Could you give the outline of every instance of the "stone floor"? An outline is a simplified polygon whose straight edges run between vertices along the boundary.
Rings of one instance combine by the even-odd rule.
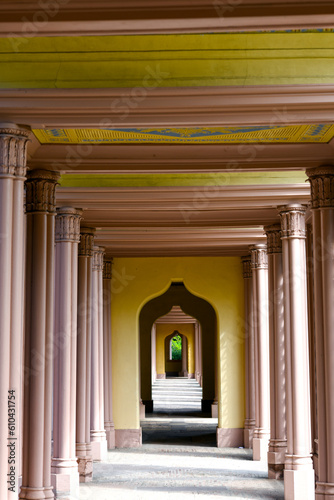
[[[168,398],[163,395],[155,405],[156,411],[141,422],[143,433],[143,447],[135,449],[118,449],[109,451],[107,461],[102,463],[94,463],[94,475],[93,482],[80,486],[80,500],[191,500],[234,498],[239,499],[284,499],[282,481],[267,480],[267,463],[253,462],[251,450],[229,448],[223,449],[216,448],[216,434],[217,420],[198,412],[198,394],[196,393],[196,401],[187,406],[182,403],[176,407]],[[184,384],[181,392],[186,399]],[[166,392],[172,388],[166,383]],[[190,384],[190,391],[194,390],[194,385]],[[175,386],[172,391],[175,400]]]

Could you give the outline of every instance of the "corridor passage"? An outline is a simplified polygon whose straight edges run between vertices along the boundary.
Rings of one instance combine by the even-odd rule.
[[[94,463],[94,473],[93,482],[80,486],[80,500],[190,500],[234,498],[239,499],[284,499],[283,482],[267,479],[267,463],[252,462],[252,450],[228,448],[220,449],[216,448],[216,428],[219,421],[200,412],[202,389],[196,381],[183,378],[175,378],[155,381],[153,388],[154,412],[141,421],[143,433],[143,444],[141,448],[109,450],[107,461],[103,463]]]

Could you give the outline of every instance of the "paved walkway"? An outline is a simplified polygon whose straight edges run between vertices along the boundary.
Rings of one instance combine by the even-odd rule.
[[[198,395],[199,390],[196,385],[189,383],[189,394],[185,394],[184,382],[179,381],[183,396],[186,400],[192,390],[196,399],[187,405],[175,402],[175,382],[166,383],[166,393],[161,395],[161,386],[157,392],[158,401],[153,404],[157,412],[150,415],[141,423],[143,431],[143,447],[135,449],[117,449],[108,452],[108,460],[103,463],[94,463],[94,475],[93,482],[80,486],[80,500],[192,500],[233,498],[238,499],[270,499],[283,500],[283,482],[267,479],[267,467],[265,463],[253,462],[251,450],[229,448],[223,449],[216,448],[216,435],[217,419],[205,418],[199,411]]]

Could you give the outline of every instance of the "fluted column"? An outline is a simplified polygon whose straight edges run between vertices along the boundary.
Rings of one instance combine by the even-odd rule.
[[[268,269],[269,285],[269,340],[270,362],[270,411],[271,421],[270,426],[271,432],[269,444],[268,461],[268,472],[269,478],[278,479],[282,479],[285,460],[285,456],[287,443],[286,438],[286,413],[285,372],[285,342],[284,319],[284,303],[283,272],[282,241],[280,236],[281,228],[280,224],[264,227],[267,235]]]
[[[52,414],[52,386],[54,315],[54,245],[55,190],[59,174],[50,171],[36,170],[28,173],[26,184],[27,240],[26,318],[25,355],[25,366],[24,425],[23,472],[21,493],[19,498],[32,500],[54,498],[51,483],[51,436]]]
[[[90,399],[91,377],[91,310],[92,266],[94,239],[95,230],[91,228],[81,228],[78,256],[78,304],[77,327],[77,370],[76,417],[76,452],[78,459],[79,478],[80,482],[88,482],[92,480],[93,465],[92,460],[92,452],[90,440]]]
[[[101,247],[94,246],[93,259],[92,286],[92,292],[91,325],[92,325],[91,348],[91,420],[90,424],[91,428],[90,434],[93,460],[105,460],[107,456],[107,447],[106,432],[104,428],[104,403],[103,374],[103,277],[103,261],[104,249]]]
[[[311,183],[311,194],[313,230],[314,299],[315,311],[316,365],[318,434],[318,478],[316,486],[316,500],[334,499],[334,362],[333,358],[334,348],[334,166],[324,166],[306,171]]]
[[[305,224],[305,214],[306,210],[304,206],[295,204],[279,208],[281,220],[281,232],[283,256],[284,298],[285,332],[286,366],[287,448],[284,475],[285,500],[309,500],[314,499],[314,473],[311,455],[310,391],[309,374],[307,307]]]
[[[250,247],[251,255],[251,263],[253,283],[254,310],[253,310],[256,335],[255,347],[256,389],[256,398],[255,427],[253,437],[253,460],[267,460],[268,444],[270,436],[270,409],[269,386],[269,354],[268,311],[268,265],[266,245],[262,244],[258,244]]]
[[[18,476],[21,472],[21,455],[22,389],[23,325],[24,275],[23,269],[24,257],[24,208],[23,199],[24,183],[26,172],[26,149],[28,138],[28,132],[13,126],[4,127],[0,126],[0,347],[0,479],[0,498],[7,498],[8,488],[13,488],[9,491],[11,495],[18,493]],[[9,453],[8,437],[16,437],[13,448],[16,457],[14,469],[8,478],[9,467],[8,460]],[[9,423],[15,427],[8,428]]]
[[[76,498],[79,493],[79,477],[75,446],[76,440],[75,430],[76,416],[76,383],[77,351],[77,297],[78,245],[80,238],[80,229],[81,211],[68,207],[64,207],[57,210],[56,223],[56,265],[55,310],[54,360],[54,393],[53,416],[53,456],[51,464],[52,484],[57,498]]]
[[[111,340],[111,290],[112,268],[112,260],[105,260],[103,268],[103,354],[104,376],[104,426],[106,433],[108,449],[112,449],[115,448],[115,432],[113,420],[112,399],[112,363]]]
[[[255,369],[254,356],[254,336],[253,313],[253,284],[252,280],[251,255],[242,257],[243,269],[245,302],[245,372],[246,378],[245,382],[246,396],[246,416],[244,426],[244,444],[245,448],[253,448],[253,437],[255,425],[255,378],[254,373]]]

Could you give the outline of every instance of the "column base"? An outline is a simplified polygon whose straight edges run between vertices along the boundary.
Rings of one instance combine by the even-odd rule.
[[[268,455],[268,449],[269,437],[253,437],[253,460],[256,461],[267,461]]]
[[[105,427],[107,443],[107,448],[108,450],[116,448],[115,447],[115,433],[114,424],[111,422],[105,422]]]
[[[69,460],[53,458],[51,465],[51,483],[53,487],[55,495],[57,499],[67,500],[71,500],[79,497],[79,479],[78,464],[77,460]]]
[[[157,381],[159,379],[166,379],[166,373],[162,374],[157,373],[156,377]]]
[[[53,487],[43,487],[39,488],[27,487],[22,486],[19,496],[19,500],[45,500],[54,499]]]
[[[244,432],[244,447],[248,449],[252,449],[253,447],[253,439],[254,429],[247,429],[245,427]]]
[[[106,434],[104,430],[102,436],[102,431],[91,431],[91,441],[92,457],[93,461],[102,461],[106,460],[107,456],[107,445]]]
[[[284,500],[315,500],[315,486],[314,471],[311,465],[309,468],[293,470],[284,469]]]
[[[188,373],[188,379],[195,379],[195,374],[193,373]]]
[[[93,461],[91,453],[91,443],[76,443],[76,450],[78,466],[79,478],[79,482],[82,483],[91,482],[93,474]]]
[[[287,444],[285,440],[269,440],[268,463],[268,479],[277,479],[279,480],[283,479],[286,450]]]
[[[217,441],[217,447],[220,448],[230,447],[235,448],[243,447],[243,429],[237,428],[221,428],[217,427],[216,435]]]
[[[330,483],[318,482],[316,484],[315,496],[316,500],[325,500],[334,499],[334,483]]]
[[[214,402],[211,406],[211,417],[214,418],[218,418],[218,401],[214,401]]]
[[[179,374],[180,377],[188,377],[188,371],[184,370],[182,371],[180,371]]]
[[[127,448],[142,447],[142,428],[138,429],[115,429],[115,448]]]

